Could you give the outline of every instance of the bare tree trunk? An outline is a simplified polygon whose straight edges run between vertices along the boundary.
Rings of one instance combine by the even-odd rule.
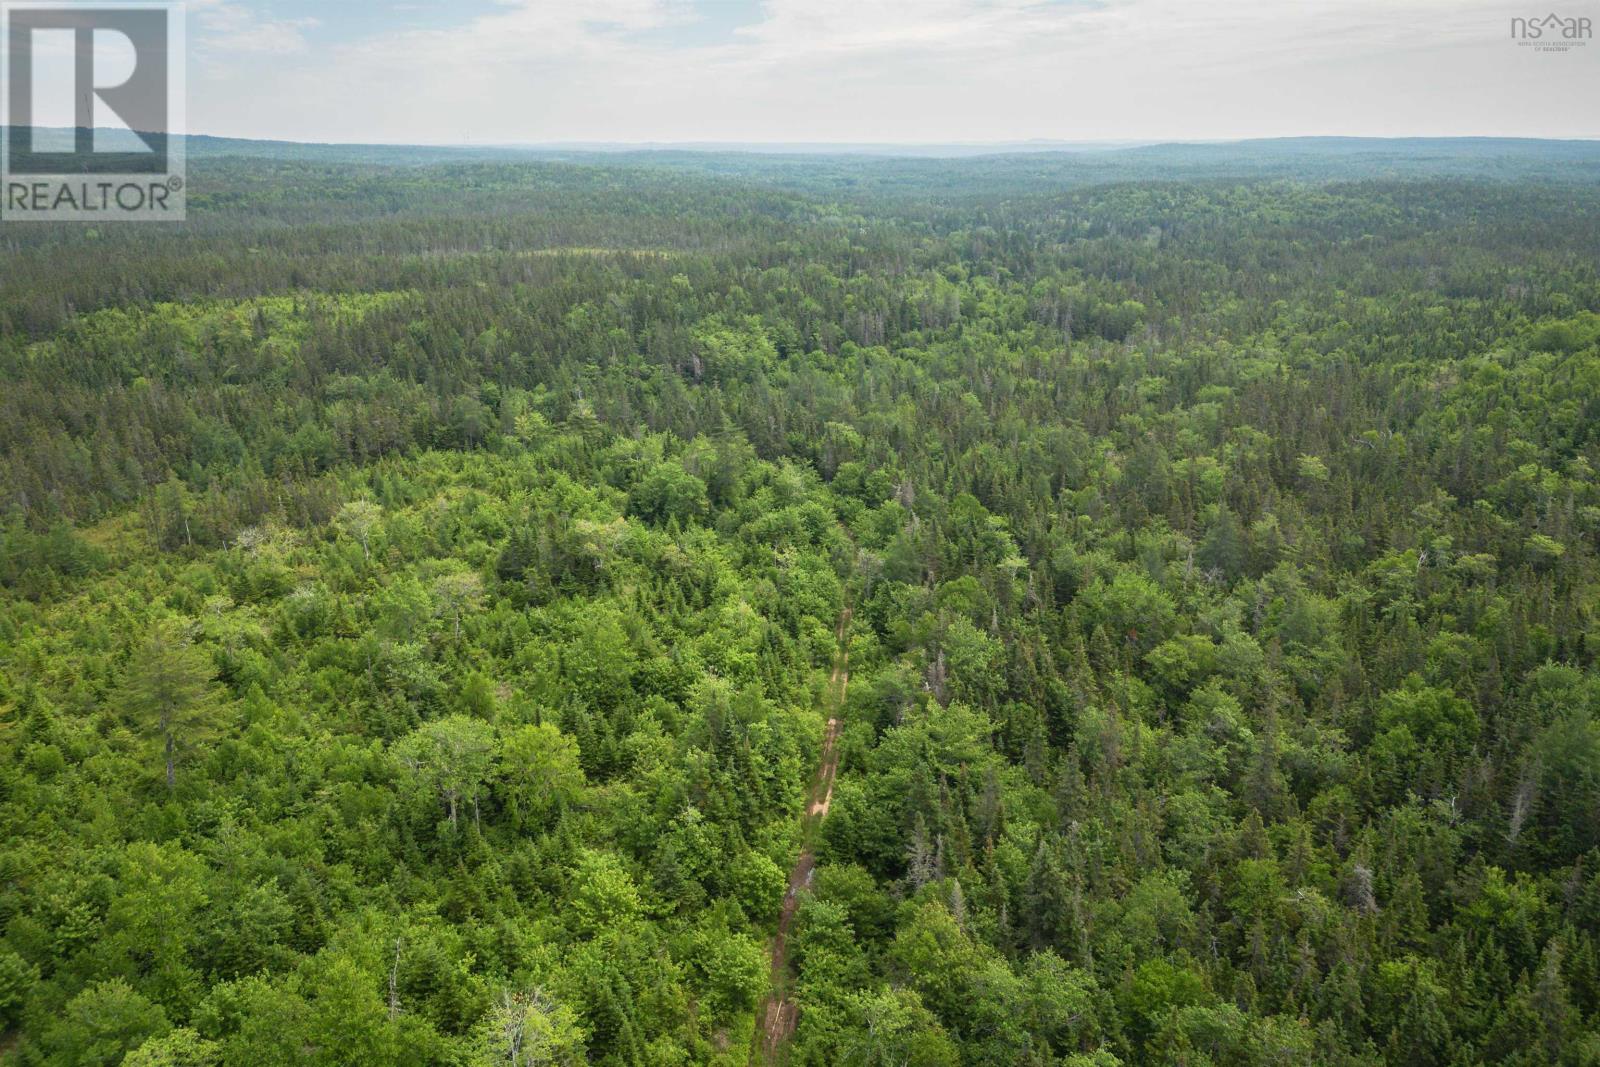
[[[388,1010],[389,1020],[394,1021],[399,1015],[398,983],[398,968],[401,954],[402,938],[396,938],[394,960],[389,978],[388,989]]]

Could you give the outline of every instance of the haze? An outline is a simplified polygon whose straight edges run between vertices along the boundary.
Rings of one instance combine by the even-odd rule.
[[[190,130],[198,133],[319,141],[434,143],[661,142],[999,142],[1038,139],[1127,141],[1299,135],[1592,137],[1600,131],[1592,112],[1600,84],[1600,41],[1557,55],[1517,47],[1508,30],[1512,16],[1544,13],[1484,0],[1353,0],[1341,3],[1286,3],[1281,0],[1044,2],[1029,0],[936,0],[915,4],[860,0],[596,0],[582,4],[529,0],[428,5],[355,0],[190,0]]]

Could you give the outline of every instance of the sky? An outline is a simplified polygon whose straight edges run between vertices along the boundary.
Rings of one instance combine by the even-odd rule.
[[[1194,140],[1293,135],[1598,137],[1600,127],[1600,39],[1559,55],[1517,46],[1510,31],[1513,16],[1550,13],[1533,0],[635,0],[188,0],[188,127],[191,133],[313,141],[432,144],[526,144],[571,142],[926,143]],[[1535,0],[1561,15],[1587,15],[1600,25],[1600,2]]]

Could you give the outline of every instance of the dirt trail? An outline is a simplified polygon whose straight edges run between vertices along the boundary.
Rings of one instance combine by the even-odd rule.
[[[760,1013],[759,1062],[776,1063],[783,1045],[793,1033],[796,1015],[788,969],[787,940],[798,905],[800,892],[809,886],[815,869],[814,841],[817,828],[828,813],[839,760],[837,741],[849,678],[848,653],[845,638],[852,611],[846,607],[841,614],[836,633],[838,645],[824,700],[828,716],[818,767],[813,780],[802,825],[801,850],[791,871],[770,958],[772,989]]]

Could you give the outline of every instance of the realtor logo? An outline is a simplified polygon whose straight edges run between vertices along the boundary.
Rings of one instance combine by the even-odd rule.
[[[1593,20],[1586,16],[1565,16],[1552,12],[1541,17],[1516,17],[1511,19],[1511,38],[1520,46],[1543,52],[1567,52],[1586,45],[1593,35]]]
[[[153,2],[92,4],[14,0],[0,4],[3,110],[7,130],[0,142],[0,219],[7,221],[181,221],[186,209],[183,132],[183,9],[179,3]]]

